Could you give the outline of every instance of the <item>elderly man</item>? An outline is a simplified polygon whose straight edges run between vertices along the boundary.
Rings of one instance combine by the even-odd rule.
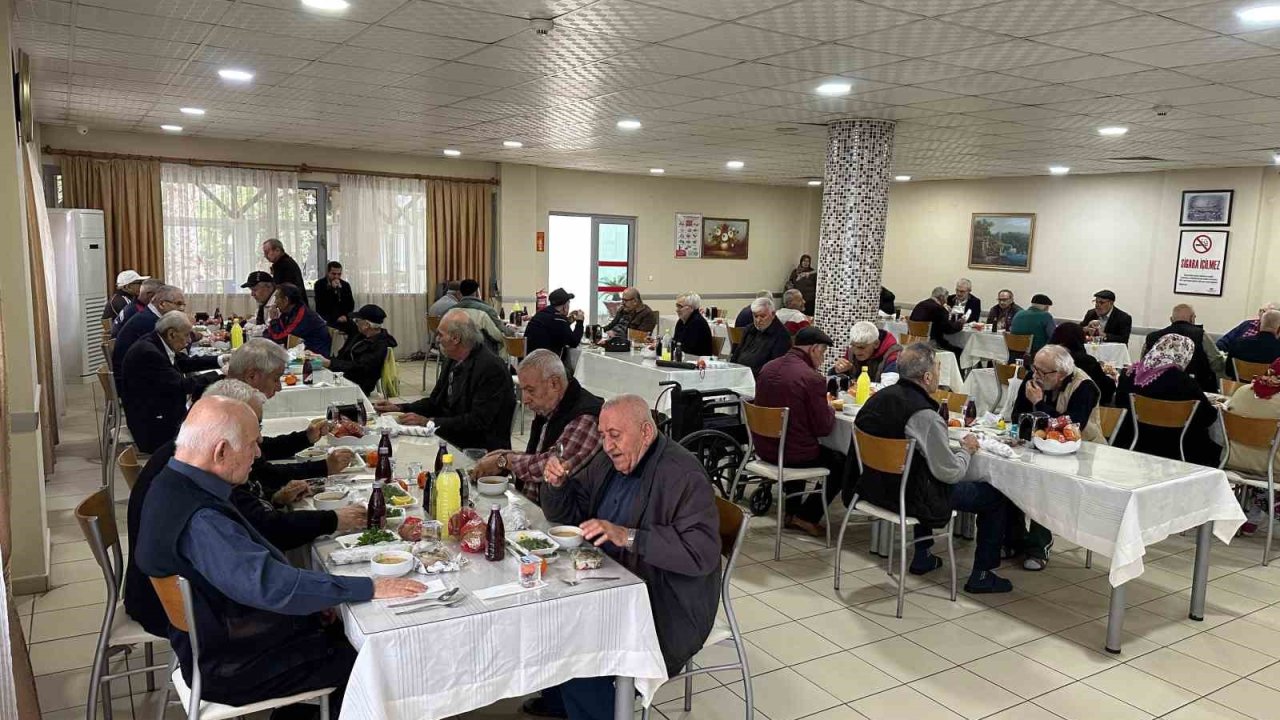
[[[669,674],[679,672],[701,648],[714,623],[719,602],[720,582],[720,541],[718,515],[710,481],[698,460],[675,442],[657,432],[647,402],[639,396],[622,394],[605,403],[598,421],[603,448],[586,467],[570,475],[557,458],[548,461],[541,503],[549,522],[581,525],[585,538],[645,580],[659,644]],[[607,720],[613,717],[615,695],[611,677],[578,678],[560,685],[570,720]]]
[[[319,688],[338,687],[332,701],[336,711],[356,656],[333,620],[332,608],[342,603],[411,596],[426,591],[423,585],[413,580],[338,576],[291,567],[282,553],[247,523],[229,499],[234,487],[246,482],[257,453],[258,424],[253,410],[245,403],[225,398],[207,398],[196,403],[178,435],[174,457],[156,477],[143,505],[136,551],[138,568],[153,579],[179,575],[192,584],[196,622],[201,629],[200,654],[203,700],[239,706]],[[171,627],[168,634],[185,680],[191,683],[192,659],[188,634]]]
[[[973,283],[967,278],[961,278],[956,282],[955,293],[947,297],[947,305],[952,308],[953,314],[962,315],[961,322],[978,322],[981,318],[981,300],[971,293]]]
[[[1243,321],[1217,339],[1216,345],[1222,352],[1227,353],[1231,345],[1237,341],[1258,334],[1262,317],[1269,311],[1280,310],[1280,301],[1266,304],[1259,309],[1256,317]]]
[[[854,423],[859,430],[875,437],[916,441],[910,475],[906,480],[906,515],[918,518],[914,558],[909,567],[911,574],[921,575],[942,567],[941,559],[931,554],[932,539],[925,539],[948,522],[953,510],[977,513],[977,537],[972,572],[963,589],[972,594],[1011,592],[1013,584],[993,572],[999,565],[1009,502],[999,491],[977,477],[970,460],[980,445],[974,435],[965,435],[958,450],[950,449],[947,426],[938,413],[938,403],[931,396],[937,390],[940,371],[935,349],[925,343],[912,344],[902,351],[898,363],[900,382],[880,390],[861,408]],[[858,497],[893,512],[898,511],[902,475],[891,475],[867,468],[857,482]]]
[[[733,326],[736,328],[745,328],[753,325],[753,315],[752,302],[743,307],[736,317]],[[773,302],[773,296],[771,292],[766,290],[761,290],[756,293],[756,299],[762,298],[766,298]]]
[[[791,347],[791,337],[781,322],[777,319],[773,303],[769,298],[757,298],[751,305],[753,316],[753,323],[746,331],[741,342],[734,347],[731,357],[732,362],[749,367],[757,377],[765,364],[786,354]]]
[[[1132,319],[1130,315],[1115,307],[1116,296],[1111,290],[1101,290],[1094,294],[1094,308],[1088,311],[1081,323],[1088,337],[1100,337],[1105,342],[1128,343],[1132,330]]]
[[[551,292],[548,305],[533,316],[525,329],[526,353],[539,349],[547,349],[564,359],[568,349],[577,347],[581,342],[584,329],[585,316],[581,310],[569,311],[569,303],[575,296],[560,287]]]
[[[997,305],[992,307],[988,314],[987,323],[1003,331],[1008,331],[1014,316],[1023,309],[1014,300],[1014,293],[1008,289],[1003,289],[998,292]]]
[[[281,344],[287,344],[289,336],[296,336],[305,344],[306,348],[320,355],[327,357],[332,353],[331,340],[326,323],[319,315],[306,304],[306,297],[301,288],[290,284],[279,284],[276,290],[276,306],[280,315],[269,322],[262,336]]]
[[[378,412],[405,412],[399,422],[408,425],[424,425],[434,421],[437,436],[460,448],[510,449],[511,424],[516,404],[508,366],[484,345],[480,332],[464,312],[456,308],[444,314],[437,333],[437,344],[446,359],[439,379],[428,397],[407,404],[398,404],[383,400],[376,403]]]
[[[151,277],[141,275],[134,270],[128,269],[118,273],[116,281],[116,291],[104,306],[101,317],[105,320],[111,320],[114,325],[124,312],[138,297],[142,283]]]
[[[325,276],[316,281],[313,288],[315,295],[315,310],[326,322],[329,326],[346,332],[348,328],[349,316],[355,309],[355,302],[350,284],[343,279],[343,265],[337,261],[329,261]]]
[[[826,392],[826,382],[820,371],[832,340],[818,328],[810,327],[800,330],[795,337],[795,345],[783,356],[766,364],[757,377],[755,404],[766,407],[790,408],[784,459],[786,468],[826,467],[830,472],[824,483],[824,494],[812,494],[802,497],[787,497],[784,512],[784,523],[816,537],[825,536],[825,528],[820,524],[826,515],[826,508],[843,486],[845,462],[841,454],[820,444],[820,439],[833,431],[835,424],[834,411]],[[777,465],[779,448],[777,439],[755,435],[753,440],[756,453],[766,462]],[[805,489],[806,481],[786,481],[782,491],[788,495],[800,493]]]
[[[166,284],[155,278],[149,278],[141,283],[137,296],[132,303],[124,308],[118,318],[113,322],[112,331],[112,337],[117,337],[124,325],[136,314],[147,309],[154,297],[155,292]]]
[[[959,356],[963,349],[950,344],[946,339],[946,335],[959,332],[963,329],[964,321],[948,311],[947,302],[948,297],[945,288],[938,286],[932,290],[930,297],[918,303],[913,309],[909,317],[911,321],[931,322],[929,339],[938,347]]]
[[[623,292],[621,298],[621,305],[618,311],[608,324],[602,329],[604,333],[618,336],[626,337],[629,330],[640,331],[651,335],[655,330],[659,320],[657,312],[644,303],[638,290],[633,287],[628,287]]]
[[[1228,347],[1229,359],[1269,365],[1280,356],[1280,311],[1270,310],[1261,315],[1258,331],[1254,335],[1236,340]],[[1228,368],[1231,375],[1235,375],[1234,363],[1230,363]],[[1247,382],[1252,378],[1235,378]]]
[[[1047,344],[1052,336],[1056,326],[1054,319],[1051,313],[1052,301],[1046,294],[1038,293],[1033,296],[1029,307],[1017,313],[1010,324],[1008,331],[1013,334],[1032,335],[1032,340],[1027,354],[1032,357],[1039,349]],[[1014,353],[1010,353],[1010,360],[1012,362]]]
[[[275,305],[276,283],[270,274],[262,271],[254,271],[249,274],[245,282],[239,287],[249,289],[251,295],[258,305],[254,321],[255,325],[265,325],[279,314]]]
[[[292,284],[299,289],[302,304],[309,306],[309,300],[307,296],[305,280],[302,272],[296,261],[286,252],[283,245],[278,239],[270,238],[261,243],[263,256],[270,264],[270,272],[276,285]]]
[[[791,289],[783,292],[782,301],[783,307],[779,308],[776,313],[779,321],[783,324],[788,333],[793,335],[801,329],[810,325],[810,319],[805,313],[805,297],[798,289]]]
[[[140,452],[151,453],[177,435],[179,425],[186,414],[188,396],[198,396],[205,387],[218,379],[217,373],[195,374],[200,371],[217,369],[217,357],[189,358],[185,352],[192,328],[192,322],[184,312],[170,311],[156,323],[154,331],[133,344],[124,359],[119,377],[122,401],[128,427]]]
[[[388,352],[397,346],[397,340],[383,328],[387,314],[377,305],[369,304],[350,314],[355,332],[347,335],[346,341],[336,355],[331,358],[318,357],[325,368],[343,373],[345,377],[360,386],[366,395],[372,393],[381,376]]]
[[[464,311],[481,332],[489,349],[500,356],[504,351],[504,337],[510,333],[495,308],[482,300],[479,296],[479,283],[472,279],[465,279],[460,284],[461,299],[455,304],[456,309]]]
[[[460,297],[456,307],[467,309],[477,310],[486,314],[495,325],[501,328],[504,323],[496,308],[482,299],[480,289],[480,283],[472,278],[462,280],[459,284]]]
[[[835,373],[845,375],[855,382],[865,367],[872,382],[879,382],[882,374],[886,372],[896,372],[898,355],[902,349],[893,333],[879,329],[872,323],[865,321],[859,321],[850,330],[850,345],[844,356],[836,360],[832,368]]]
[[[1162,329],[1151,332],[1146,337],[1142,352],[1144,357],[1160,338],[1170,334],[1182,335],[1191,339],[1194,345],[1194,354],[1185,371],[1193,375],[1200,388],[1206,392],[1217,392],[1219,388],[1219,378],[1225,376],[1226,372],[1223,357],[1210,337],[1196,321],[1196,314],[1192,305],[1181,303],[1173,307],[1170,317],[1170,325]]]
[[[706,318],[701,312],[701,297],[695,292],[686,292],[676,297],[676,311],[678,319],[672,337],[673,346],[681,347],[685,355],[702,356],[714,356],[711,328]]]
[[[427,314],[430,317],[443,317],[444,314],[457,305],[461,298],[460,285],[459,281],[451,281],[446,284],[445,289],[445,293],[438,298],[429,308]]]
[[[161,284],[153,293],[145,310],[134,314],[124,324],[117,335],[112,357],[112,368],[117,377],[117,390],[121,388],[120,376],[122,372],[125,357],[133,344],[153,331],[159,318],[169,312],[186,310],[185,294],[182,290],[173,286]]]
[[[600,447],[597,421],[604,400],[581,387],[577,380],[568,376],[563,364],[557,356],[546,350],[537,350],[525,357],[519,366],[518,379],[524,405],[536,414],[529,433],[529,440],[524,453],[505,450],[492,451],[477,463],[474,472],[478,476],[510,474],[521,491],[534,502],[538,501],[546,464],[553,457],[558,457],[562,466],[572,471],[585,466]]]

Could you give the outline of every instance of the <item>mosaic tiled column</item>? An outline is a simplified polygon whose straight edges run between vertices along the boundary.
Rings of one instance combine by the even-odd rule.
[[[839,352],[829,353],[828,363],[833,362],[847,345],[850,328],[859,320],[874,320],[878,307],[887,214],[887,204],[895,122],[867,119],[834,120],[829,126],[818,259],[818,276],[815,320],[817,324],[832,337]]]

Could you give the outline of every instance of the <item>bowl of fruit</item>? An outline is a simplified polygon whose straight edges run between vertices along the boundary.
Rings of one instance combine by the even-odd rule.
[[[1033,444],[1039,450],[1047,454],[1060,455],[1072,454],[1078,451],[1082,443],[1079,426],[1067,416],[1060,416],[1049,420],[1047,428],[1035,430],[1033,437]]]

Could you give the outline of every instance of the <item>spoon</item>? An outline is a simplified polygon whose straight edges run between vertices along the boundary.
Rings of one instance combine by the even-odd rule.
[[[425,603],[443,603],[448,601],[460,592],[461,587],[456,587],[447,590],[438,596],[430,598],[420,598],[404,602],[386,605],[389,608],[394,608],[410,606]]]
[[[609,581],[618,580],[621,578],[614,576],[607,577],[601,576],[595,576],[591,577],[588,577],[572,580],[562,578],[562,582],[570,586],[576,586],[587,581]]]
[[[446,603],[441,603],[425,604],[420,606],[398,611],[394,614],[399,615],[409,614],[429,609],[446,608],[452,607],[461,603],[466,597],[459,597]]]

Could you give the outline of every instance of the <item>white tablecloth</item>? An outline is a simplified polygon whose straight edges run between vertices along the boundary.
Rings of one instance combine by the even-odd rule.
[[[1132,364],[1131,356],[1128,346],[1122,343],[1086,343],[1086,351],[1102,363],[1110,363],[1117,368],[1126,367]]]
[[[1011,379],[1003,397],[998,397],[999,391],[994,368],[976,368],[971,370],[966,378],[961,391],[975,401],[979,415],[989,412],[994,412],[1009,421],[1015,398],[1022,381],[1015,378]],[[999,406],[995,407],[998,399]]]
[[[962,334],[965,338],[963,348],[959,363],[962,368],[971,368],[981,361],[988,360],[995,362],[1004,363],[1008,361],[1008,349],[1002,333],[998,333],[971,331],[966,330]]]
[[[610,353],[584,352],[578,364],[575,376],[583,387],[606,398],[625,393],[639,394],[652,406],[666,388],[658,384],[664,381],[680,382],[682,389],[700,389],[705,390],[727,388],[749,398],[755,395],[755,380],[749,367],[725,363],[725,367],[699,371],[657,367],[653,359],[644,360],[639,353]],[[665,411],[669,404],[665,400],[659,410]]]
[[[731,346],[728,339],[727,326],[723,319],[715,321],[708,321],[713,337],[724,338],[721,351],[721,356],[728,358],[731,353]],[[660,316],[657,329],[658,337],[667,332],[674,334],[676,325],[679,319],[677,315],[672,314]]]
[[[943,351],[939,351],[937,356],[941,364],[940,376],[940,384],[945,385],[957,390],[962,382],[961,365],[953,353]],[[902,321],[892,321],[883,323],[883,328],[896,336],[907,333],[907,324]],[[965,347],[968,341],[967,336],[974,333],[965,332],[950,334],[945,336],[948,342],[958,347]],[[1002,359],[1008,359],[1006,354]]]
[[[263,406],[263,419],[295,417],[307,417],[311,418],[324,417],[330,404],[364,404],[369,415],[373,416],[373,408],[361,388],[349,380],[326,371],[317,370],[313,375],[316,384],[309,386],[299,383],[293,386],[283,386],[281,390]]]

